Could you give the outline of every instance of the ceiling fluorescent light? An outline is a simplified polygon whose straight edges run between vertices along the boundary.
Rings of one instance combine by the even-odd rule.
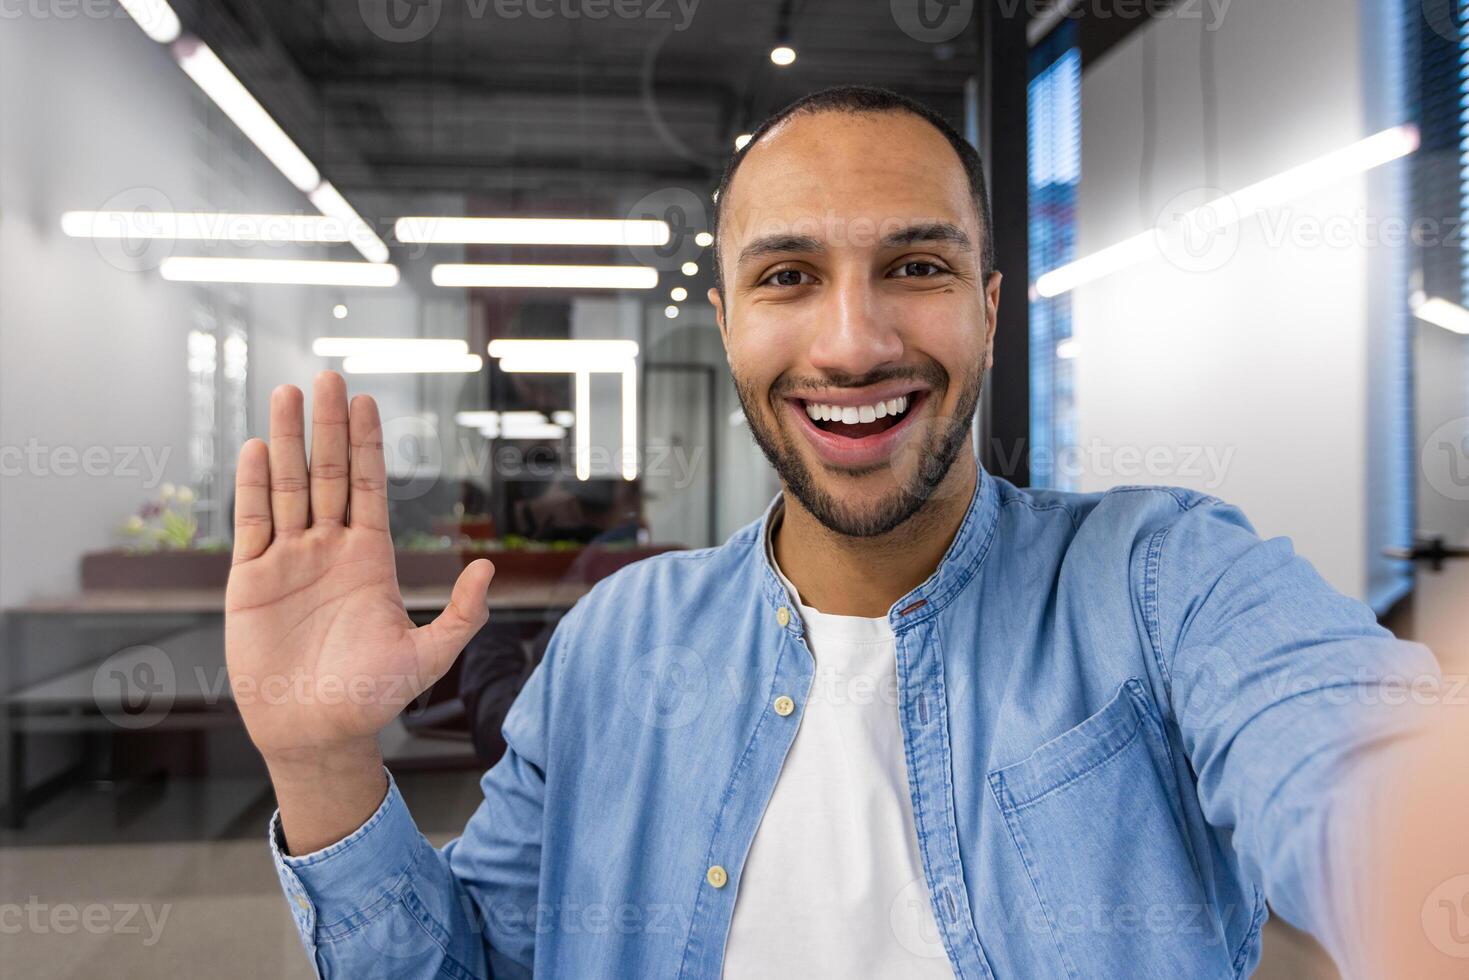
[[[370,358],[403,356],[410,357],[436,357],[448,359],[469,354],[468,345],[464,340],[417,338],[327,337],[320,337],[313,341],[312,350],[315,355],[321,357],[345,357],[360,356]]]
[[[488,354],[498,359],[502,370],[511,373],[570,373],[574,375],[574,442],[577,479],[584,481],[590,479],[590,426],[582,421],[590,417],[590,377],[592,373],[618,373],[622,375],[622,423],[621,474],[626,481],[637,477],[637,342],[629,340],[545,339],[496,339],[488,344]]]
[[[1421,139],[1416,125],[1406,124],[1391,128],[1188,211],[1177,219],[1180,226],[1219,229],[1253,216],[1346,178],[1372,169],[1415,152]],[[1036,293],[1043,298],[1054,297],[1160,254],[1154,229],[1133,236],[1120,243],[1043,274],[1035,282]]]
[[[342,368],[345,373],[356,374],[454,373],[473,373],[481,370],[483,362],[479,355],[465,354],[451,357],[416,357],[355,355],[344,358]]]
[[[389,251],[385,244],[329,181],[323,181],[307,195],[310,202],[324,214],[344,223],[349,233],[349,240],[364,258],[371,262],[382,263],[389,259]]]
[[[1144,232],[1064,266],[1046,273],[1036,281],[1036,291],[1042,298],[1051,298],[1065,293],[1081,285],[1104,277],[1129,266],[1145,261],[1158,253],[1154,231]]]
[[[160,265],[160,274],[167,280],[174,281],[377,287],[392,287],[399,281],[399,270],[394,265],[357,262],[189,257],[169,257]]]
[[[1418,319],[1461,335],[1469,335],[1469,310],[1458,304],[1442,298],[1425,298],[1420,295],[1414,295],[1413,312]]]
[[[399,241],[406,243],[437,244],[497,244],[662,246],[671,239],[669,224],[660,220],[436,217],[405,217],[397,220],[394,232]]]
[[[173,42],[172,51],[180,67],[262,152],[295,187],[308,194],[315,190],[321,180],[317,168],[207,45],[195,38],[183,37]]]
[[[61,216],[61,229],[69,237],[100,239],[160,239],[240,243],[251,242],[315,244],[339,243],[349,241],[348,226],[339,218],[305,214],[244,214],[197,212],[156,212],[139,209],[122,211],[68,211]]]
[[[565,373],[579,371],[598,373],[620,373],[638,357],[638,343],[630,340],[538,340],[496,339],[488,344],[489,355],[500,360],[502,369],[510,373]]]
[[[648,289],[657,286],[657,270],[640,266],[465,264],[440,264],[433,267],[431,277],[434,284],[443,287],[557,288],[572,289]]]
[[[181,32],[181,25],[179,19],[166,0],[119,0],[120,5],[151,40],[163,44],[170,44],[178,38]]]
[[[475,429],[487,438],[524,439],[559,439],[565,435],[565,427],[547,419],[543,413],[535,411],[463,411],[455,414],[456,424]]]

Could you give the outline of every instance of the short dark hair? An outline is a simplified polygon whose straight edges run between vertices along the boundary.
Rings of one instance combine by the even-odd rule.
[[[976,149],[940,114],[919,102],[886,89],[870,86],[846,85],[826,88],[800,98],[765,119],[753,132],[749,141],[729,158],[724,169],[714,201],[714,271],[716,288],[723,294],[722,264],[720,260],[720,233],[721,217],[730,186],[739,167],[749,152],[768,131],[793,116],[826,112],[865,113],[908,113],[926,121],[940,132],[957,153],[966,175],[981,227],[981,274],[986,282],[995,269],[995,253],[991,228],[991,211],[983,171],[982,159]]]

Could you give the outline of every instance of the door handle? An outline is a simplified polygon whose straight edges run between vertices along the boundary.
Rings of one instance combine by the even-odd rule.
[[[1441,571],[1446,560],[1469,558],[1469,548],[1448,546],[1442,536],[1416,537],[1411,548],[1389,548],[1384,550],[1384,555],[1395,559],[1427,563],[1435,571]]]

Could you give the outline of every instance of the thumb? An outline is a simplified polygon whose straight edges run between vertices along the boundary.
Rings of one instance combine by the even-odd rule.
[[[457,656],[487,620],[486,600],[488,587],[495,573],[494,565],[488,559],[477,559],[464,569],[454,585],[448,607],[430,624],[414,629],[411,634],[418,651],[420,663],[437,679],[447,671]]]

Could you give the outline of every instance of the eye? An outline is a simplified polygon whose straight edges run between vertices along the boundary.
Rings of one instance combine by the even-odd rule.
[[[894,269],[893,274],[895,278],[928,278],[946,273],[948,270],[934,262],[919,260],[914,260],[905,263]]]
[[[807,274],[798,269],[789,268],[775,271],[761,281],[760,285],[771,285],[779,287],[793,287],[805,284],[803,279]]]

